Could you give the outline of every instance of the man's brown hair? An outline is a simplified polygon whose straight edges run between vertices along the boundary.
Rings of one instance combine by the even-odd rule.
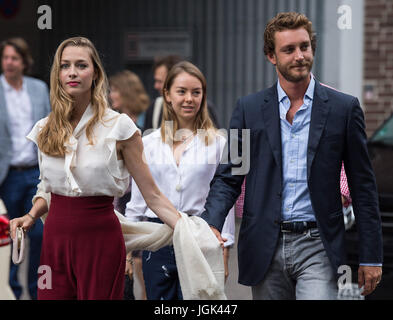
[[[165,66],[166,67],[168,72],[174,65],[182,61],[183,60],[180,56],[176,55],[167,55],[169,56],[164,56],[156,57],[154,61],[153,67],[153,71],[155,71],[157,68],[161,66]]]
[[[310,37],[313,54],[315,54],[316,46],[316,36],[312,28],[312,22],[303,14],[295,12],[283,12],[278,14],[269,21],[265,29],[264,36],[264,54],[267,55],[275,52],[275,40],[274,36],[276,31],[293,30],[303,28],[307,31]]]
[[[24,70],[24,74],[28,74],[31,70],[34,61],[31,54],[29,47],[27,43],[24,39],[19,37],[14,37],[16,38],[10,38],[3,41],[0,45],[0,58],[2,58],[3,54],[3,52],[6,46],[12,46],[15,50],[22,58],[25,66]]]

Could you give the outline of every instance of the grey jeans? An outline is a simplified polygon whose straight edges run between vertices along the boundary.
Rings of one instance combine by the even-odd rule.
[[[263,281],[252,287],[253,300],[333,300],[337,299],[338,289],[335,275],[325,251],[317,228],[313,228],[301,234],[289,233],[281,233],[279,243],[269,268]]]

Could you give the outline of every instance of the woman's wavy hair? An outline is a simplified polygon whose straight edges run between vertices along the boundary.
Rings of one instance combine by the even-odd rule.
[[[89,39],[82,37],[73,37],[62,42],[57,49],[51,69],[50,80],[50,99],[52,111],[49,114],[47,122],[38,135],[38,146],[42,152],[51,156],[63,157],[66,152],[65,144],[69,139],[72,134],[73,130],[70,120],[72,116],[74,100],[64,89],[61,84],[59,75],[60,71],[62,53],[66,47],[73,46],[86,48],[90,52],[90,57],[93,63],[96,77],[92,84],[91,93],[91,105],[94,111],[94,114],[87,124],[86,129],[86,135],[90,144],[94,144],[93,139],[93,128],[96,123],[103,120],[105,112],[108,107],[108,81],[98,53],[94,45]]]
[[[109,78],[109,84],[112,89],[118,90],[122,98],[124,104],[124,108],[129,115],[133,114],[138,115],[143,112],[149,107],[150,101],[142,82],[139,77],[135,73],[128,70],[125,70],[120,72]]]
[[[166,99],[166,95],[170,90],[176,77],[180,74],[184,72],[196,78],[201,82],[203,95],[200,108],[195,118],[193,131],[196,132],[201,129],[205,130],[205,144],[208,145],[212,142],[212,139],[216,133],[216,129],[209,115],[207,105],[207,85],[205,77],[197,67],[188,61],[181,61],[172,67],[169,71],[164,84],[163,91],[164,104],[163,109],[163,116],[161,126],[161,134],[163,142],[173,142],[177,131],[179,128],[179,122],[175,112],[171,104]],[[173,132],[171,126],[166,125],[166,121],[173,121]]]

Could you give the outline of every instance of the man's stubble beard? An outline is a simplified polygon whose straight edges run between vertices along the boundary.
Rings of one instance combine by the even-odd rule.
[[[310,74],[313,64],[313,60],[309,61],[305,61],[302,65],[299,66],[305,66],[307,69],[307,74],[303,75],[303,74],[295,76],[290,73],[290,70],[286,70],[288,69],[284,67],[277,61],[277,62],[276,66],[281,75],[289,82],[293,82],[295,83],[300,82],[308,78]],[[295,66],[291,66],[291,68],[293,67]]]

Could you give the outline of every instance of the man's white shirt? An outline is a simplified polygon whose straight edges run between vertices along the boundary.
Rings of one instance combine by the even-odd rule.
[[[29,95],[28,94],[25,81],[23,81],[22,89],[18,90],[14,89],[7,81],[3,75],[0,76],[1,82],[4,89],[5,98],[8,115],[11,138],[13,148],[12,153],[11,165],[18,166],[28,166],[37,164],[37,154],[34,148],[34,144],[26,138],[26,137],[31,130],[34,124],[33,122],[32,107]]]

